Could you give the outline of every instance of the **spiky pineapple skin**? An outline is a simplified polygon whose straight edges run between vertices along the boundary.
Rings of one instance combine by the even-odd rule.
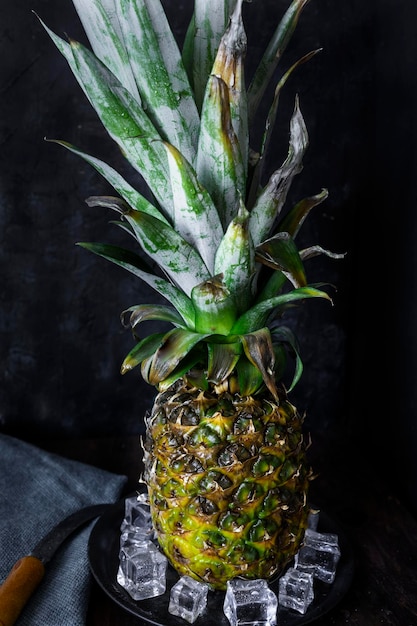
[[[182,379],[156,398],[152,412],[147,421],[147,432],[144,446],[145,480],[148,486],[152,517],[160,546],[178,573],[206,582],[214,589],[225,589],[227,581],[236,577],[269,579],[283,570],[298,550],[306,529],[308,510],[307,497],[311,474],[306,455],[307,443],[303,434],[302,419],[282,390],[278,404],[271,397],[244,397],[226,392],[204,391],[190,387]]]

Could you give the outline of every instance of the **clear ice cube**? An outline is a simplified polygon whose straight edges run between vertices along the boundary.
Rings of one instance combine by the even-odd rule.
[[[267,581],[262,579],[252,580],[245,580],[237,578],[227,582],[227,586],[224,603],[224,612],[231,626],[276,626],[278,601],[276,594],[269,587]]]
[[[120,548],[122,548],[131,545],[138,545],[150,542],[154,540],[154,533],[152,528],[137,528],[129,526],[121,531],[120,540]]]
[[[139,494],[138,496],[132,496],[125,499],[125,515],[121,527],[122,532],[130,527],[139,528],[151,528],[152,526],[151,516],[149,504],[146,498],[142,498],[143,494]]]
[[[314,598],[313,579],[312,574],[298,570],[294,568],[289,568],[279,580],[279,590],[278,597],[279,605],[283,607],[295,610],[304,615]]]
[[[301,571],[311,573],[313,577],[330,584],[334,582],[337,567],[341,554],[338,542],[338,535],[329,533],[320,533],[311,529],[307,529],[305,533],[303,544],[295,557],[295,567]]]
[[[171,589],[168,612],[172,614],[180,617],[190,623],[194,623],[197,618],[206,608],[208,591],[209,587],[205,584],[191,578],[191,577],[184,575],[178,581]]]
[[[166,572],[168,561],[166,557],[159,551],[155,545],[150,542],[141,544],[130,544],[121,547],[119,557],[119,566],[117,574],[117,581],[131,596],[135,600],[141,600],[158,596],[166,592]]]

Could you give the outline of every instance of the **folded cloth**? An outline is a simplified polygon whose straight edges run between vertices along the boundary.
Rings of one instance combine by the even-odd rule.
[[[88,465],[63,458],[15,438],[0,434],[0,583],[5,579],[16,561],[30,552],[39,540],[66,516],[86,506],[101,503],[112,503],[118,500],[127,481],[125,476],[116,475]],[[87,548],[89,535],[94,524],[94,520],[69,537],[47,565],[44,578],[16,622],[16,626],[85,626],[91,577],[89,568]]]

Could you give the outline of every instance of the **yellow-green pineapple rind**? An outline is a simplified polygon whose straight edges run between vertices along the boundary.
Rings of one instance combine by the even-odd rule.
[[[297,552],[304,535],[308,513],[307,496],[311,473],[305,454],[307,446],[302,431],[302,419],[281,390],[278,403],[267,397],[244,397],[224,391],[217,395],[214,390],[204,392],[179,381],[168,390],[158,395],[151,415],[148,420],[145,447],[145,478],[149,491],[152,516],[159,543],[171,563],[181,575],[187,575],[210,584],[214,589],[225,589],[227,580],[237,577],[268,579],[281,572]]]

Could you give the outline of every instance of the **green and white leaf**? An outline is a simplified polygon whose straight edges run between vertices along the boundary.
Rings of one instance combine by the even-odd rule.
[[[248,195],[251,199],[255,197],[262,175],[263,166],[265,162],[276,121],[280,96],[282,90],[287,81],[295,69],[315,56],[319,50],[314,50],[296,61],[280,79],[275,89],[273,101],[268,113],[260,149],[260,157],[257,163],[251,184],[251,189]],[[254,202],[250,201],[250,206],[252,206]]]
[[[208,78],[211,73],[219,44],[222,37],[228,25],[230,14],[237,0],[195,0],[194,7],[194,13],[191,24],[192,33],[188,36],[193,38],[193,44],[187,48],[192,51],[192,60],[190,55],[185,60],[187,67],[191,69],[195,96],[198,107],[200,108],[202,103]]]
[[[104,126],[132,167],[143,177],[155,199],[155,205],[140,194],[113,167],[67,143],[57,142],[89,163],[106,179],[120,197],[89,197],[86,203],[114,209],[122,216],[115,224],[135,239],[149,259],[149,264],[136,254],[118,246],[93,243],[78,244],[139,277],[169,301],[170,305],[142,304],[131,306],[122,313],[122,320],[137,334],[141,323],[148,320],[167,322],[175,327],[168,332],[153,334],[138,342],[122,363],[122,374],[140,364],[144,379],[161,390],[183,375],[207,388],[209,383],[219,384],[231,376],[231,389],[238,383],[242,395],[258,392],[265,385],[277,398],[276,381],[284,372],[288,352],[296,358],[291,390],[301,376],[302,364],[296,339],[291,330],[274,322],[286,309],[308,298],[332,299],[318,284],[308,286],[303,262],[319,253],[334,258],[344,257],[314,245],[299,251],[293,241],[311,209],[327,197],[327,190],[299,202],[280,220],[281,212],[294,177],[299,173],[309,139],[297,98],[290,124],[288,155],[281,167],[273,173],[263,190],[260,185],[262,169],[276,118],[281,90],[294,69],[317,52],[308,53],[288,69],[277,84],[257,159],[249,157],[248,128],[308,0],[291,0],[257,69],[247,93],[245,86],[244,60],[247,44],[242,18],[242,0],[196,0],[182,56],[166,18],[161,0],[73,0],[93,51],[76,42],[67,43],[43,25],[66,60]],[[265,264],[269,269],[265,280],[259,281],[260,293],[254,292]],[[166,277],[156,276],[150,262],[157,263]],[[297,288],[283,293],[288,280]]]
[[[175,230],[190,244],[198,251],[210,274],[213,273],[215,255],[223,236],[223,231],[218,212],[207,190],[201,185],[196,173],[181,153],[172,145],[164,143],[167,151],[173,202],[173,209],[172,222]]]
[[[182,62],[181,55],[167,20],[160,0],[118,0],[117,11],[126,47],[129,51],[129,57],[143,103],[144,109],[158,130],[161,137],[176,146],[190,162],[194,160],[198,137],[199,116],[185,69]]]
[[[189,329],[194,329],[194,308],[190,299],[178,288],[165,279],[152,274],[148,265],[136,254],[123,248],[109,244],[105,244],[92,242],[79,242],[78,245],[116,264],[139,278],[168,300],[176,309],[180,314]]]
[[[116,7],[118,3],[114,0],[72,0],[95,55],[106,65],[138,102],[141,101],[129,55],[124,44]]]
[[[302,160],[308,144],[308,136],[305,123],[299,107],[298,97],[297,96],[294,111],[290,124],[290,138],[288,155],[282,166],[272,174],[266,186],[259,196],[251,212],[250,221],[250,227],[255,247],[259,245],[267,236],[281,211],[286,199],[288,191],[296,174],[302,170]]]
[[[291,4],[280,21],[270,41],[258,67],[248,88],[248,108],[249,122],[251,123],[273,74],[291,38],[298,23],[300,15],[303,9],[310,0],[294,0]]]
[[[169,225],[143,212],[132,210],[124,216],[131,225],[142,248],[150,258],[154,260],[166,273],[170,278],[188,297],[195,286],[208,279],[210,275],[202,259],[196,250],[177,232]]]
[[[227,227],[231,219],[236,216],[239,209],[240,197],[245,197],[245,172],[238,140],[231,123],[228,88],[222,79],[212,75],[209,80],[203,105],[200,134],[198,146],[196,170],[199,179],[210,194],[218,210],[223,228]]]
[[[223,79],[229,90],[229,99],[232,124],[239,143],[243,163],[247,165],[249,145],[247,98],[245,79],[244,61],[247,50],[247,40],[242,18],[242,0],[238,0],[230,19],[229,25],[221,40],[213,67],[212,74]]]
[[[65,141],[55,140],[49,140],[64,147],[73,153],[81,157],[95,168],[112,186],[131,207],[149,214],[169,224],[163,214],[151,203],[135,189],[115,170],[105,162],[86,153],[78,149]]]
[[[77,42],[67,43],[45,26],[48,33],[68,62],[74,74],[109,134],[119,146],[129,162],[143,177],[154,194],[159,204],[170,214],[172,209],[172,201],[169,181],[167,157],[159,135],[152,123],[137,102],[105,65],[100,62],[89,50]]]
[[[234,297],[236,302],[236,310],[239,313],[247,309],[252,296],[251,286],[255,271],[255,252],[249,230],[249,213],[241,201],[240,209],[237,217],[232,220],[224,236],[216,254],[215,269],[215,274],[222,274],[224,283],[227,288]]]

